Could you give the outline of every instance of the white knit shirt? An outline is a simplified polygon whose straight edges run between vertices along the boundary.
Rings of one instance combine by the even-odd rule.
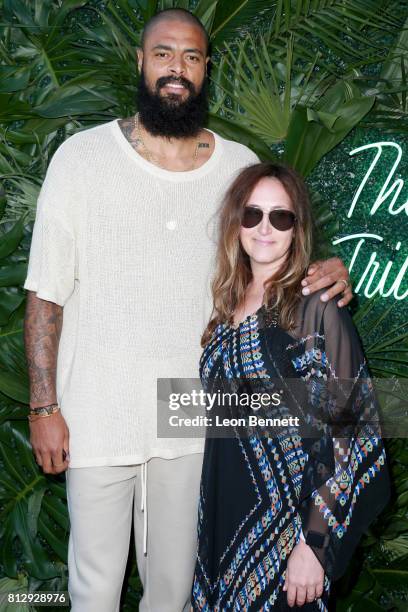
[[[226,189],[238,170],[259,160],[248,148],[214,134],[215,148],[208,161],[192,171],[177,172],[161,169],[140,157],[122,133],[117,120],[72,135],[58,149],[51,161],[38,201],[25,288],[35,292],[38,297],[63,306],[63,323],[57,361],[57,398],[70,432],[70,467],[121,465],[144,462],[153,457],[172,458],[203,451],[203,439],[158,438],[157,433],[157,377],[198,377],[200,338],[211,311],[209,284],[213,267],[216,212]]]

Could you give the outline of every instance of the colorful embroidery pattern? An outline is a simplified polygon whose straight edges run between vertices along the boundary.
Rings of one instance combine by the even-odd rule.
[[[203,466],[199,512],[197,559],[192,594],[193,611],[220,612],[228,610],[253,612],[290,609],[286,603],[286,593],[281,590],[285,582],[287,562],[293,548],[299,541],[302,524],[302,498],[305,470],[311,458],[305,450],[302,438],[296,430],[274,437],[262,434],[255,428],[248,428],[246,435],[238,428],[233,438],[207,438]],[[217,327],[201,358],[200,373],[204,388],[229,391],[245,381],[270,381],[278,377],[298,377],[307,387],[307,397],[311,407],[335,409],[335,400],[324,393],[324,382],[336,375],[337,364],[330,361],[326,348],[324,330],[310,331],[297,340],[278,327],[273,329],[263,326],[259,312],[247,318],[236,328],[224,324]],[[360,500],[382,472],[385,464],[385,453],[380,440],[367,428],[363,436],[344,442],[333,437],[332,444],[335,466],[333,474],[324,484],[324,489],[313,489],[308,498],[309,508],[315,509],[325,533],[330,535],[331,541],[340,543],[353,521],[353,516]],[[331,581],[325,573],[323,595],[312,604],[315,611],[327,612]],[[356,407],[365,402],[371,410],[367,397],[372,390],[369,383],[355,398]],[[354,377],[358,377],[364,365],[363,357],[355,369]]]

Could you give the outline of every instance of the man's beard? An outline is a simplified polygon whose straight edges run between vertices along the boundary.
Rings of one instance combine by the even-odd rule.
[[[137,105],[141,122],[147,131],[155,136],[180,138],[196,137],[205,124],[208,111],[208,104],[207,83],[205,78],[198,94],[192,83],[182,77],[178,78],[170,77],[161,77],[156,81],[155,92],[151,92],[146,83],[143,69],[142,67],[137,95]],[[188,98],[182,102],[179,94],[169,94],[165,96],[160,96],[159,89],[169,82],[176,82],[182,84],[189,92]]]

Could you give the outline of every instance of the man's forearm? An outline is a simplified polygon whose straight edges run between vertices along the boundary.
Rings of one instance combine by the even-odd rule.
[[[57,357],[63,318],[63,308],[55,303],[38,298],[34,291],[28,291],[24,325],[24,338],[30,385],[30,407],[34,408],[51,404],[57,402],[56,391],[56,379]]]

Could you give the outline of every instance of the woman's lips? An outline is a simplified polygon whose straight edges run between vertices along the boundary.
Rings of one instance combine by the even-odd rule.
[[[275,243],[273,242],[275,241],[267,241],[258,239],[254,239],[254,241],[258,244],[262,245],[263,246],[269,246]]]

